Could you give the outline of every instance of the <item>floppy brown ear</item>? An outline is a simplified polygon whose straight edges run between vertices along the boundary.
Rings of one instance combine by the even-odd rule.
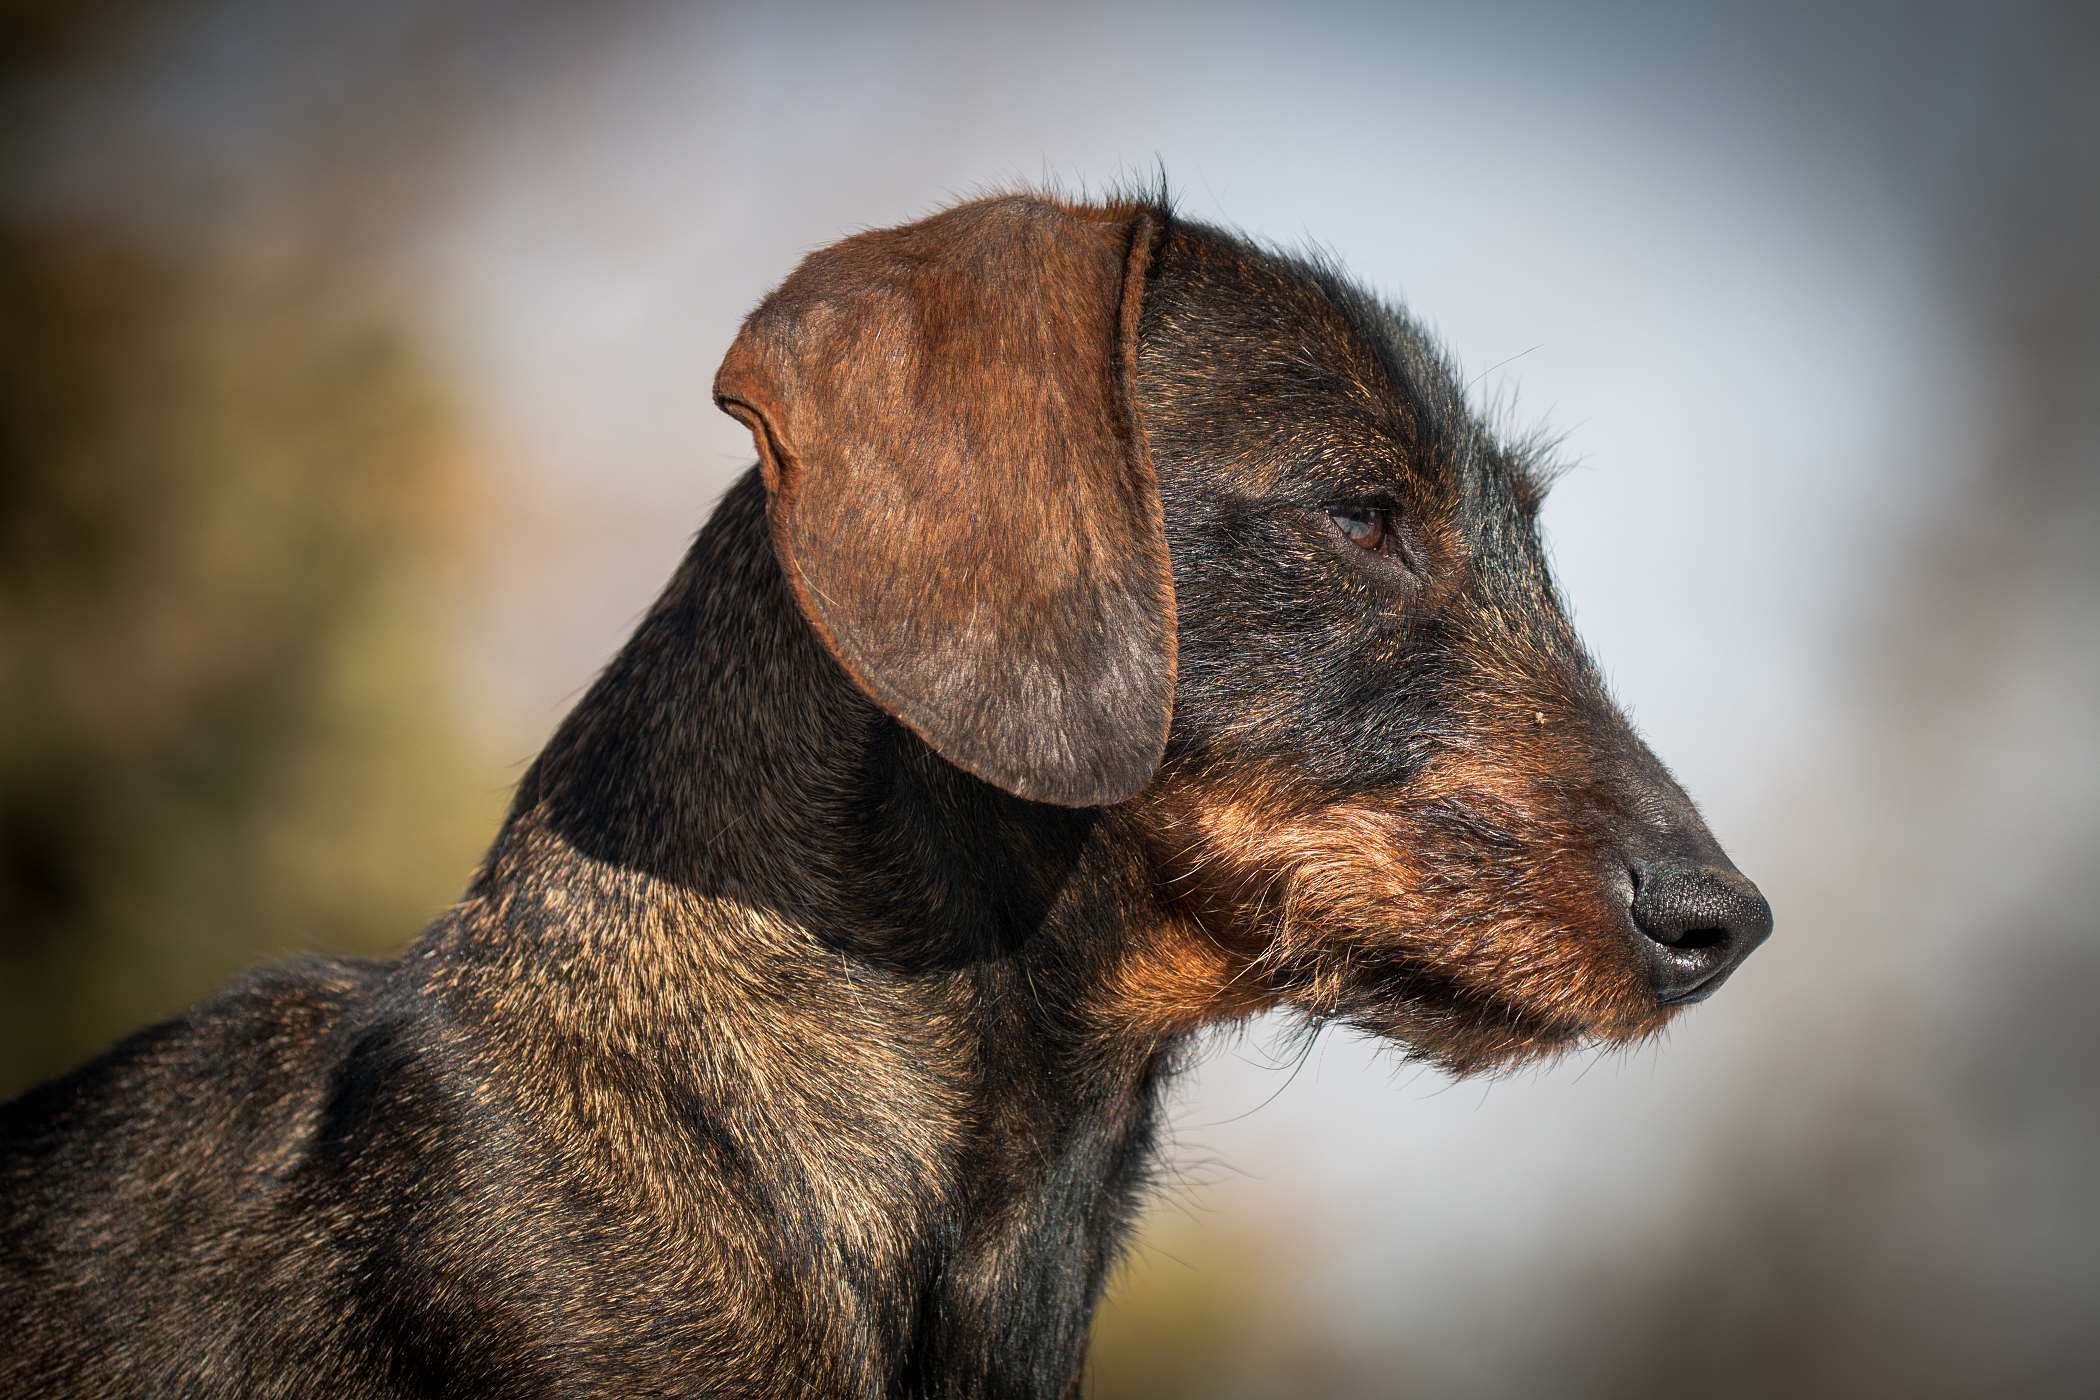
[[[971,203],[905,227],[861,234],[813,254],[748,318],[715,379],[716,402],[752,429],[761,457],[774,544],[801,606],[840,663],[868,695],[956,765],[1025,798],[1074,805],[1111,804],[1147,784],[1164,750],[1176,671],[1173,591],[1156,482],[1131,395],[1138,309],[1159,221],[1145,208],[1084,209],[1021,196]]]

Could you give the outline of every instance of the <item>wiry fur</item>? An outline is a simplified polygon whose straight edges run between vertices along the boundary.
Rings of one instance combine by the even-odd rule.
[[[756,317],[722,381],[768,464],[732,487],[654,610],[541,754],[468,894],[394,964],[309,964],[262,974],[0,1110],[0,1394],[31,1396],[1073,1395],[1092,1308],[1145,1185],[1160,1091],[1189,1032],[1275,1004],[1358,1023],[1466,1069],[1652,1029],[1663,1016],[1633,954],[1618,861],[1645,845],[1719,857],[1686,801],[1604,697],[1552,594],[1531,520],[1539,483],[1467,413],[1457,384],[1418,331],[1338,277],[1135,202],[1093,208],[1009,199],[968,207],[881,243],[820,257]],[[1372,566],[1323,529],[1322,503],[1376,492],[1404,513],[1409,567]],[[1067,303],[1019,353],[986,320],[1035,315],[1044,296]],[[1032,375],[1013,406],[985,415],[1001,373]],[[1085,430],[1058,440],[1059,413],[1078,404]]]

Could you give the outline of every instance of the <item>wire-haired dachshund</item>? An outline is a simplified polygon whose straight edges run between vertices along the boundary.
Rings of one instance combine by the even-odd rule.
[[[1078,1393],[1090,1316],[1147,1185],[1162,1088],[1197,1030],[1274,1008],[1366,1029],[1457,1073],[1648,1035],[1718,985],[1769,930],[1771,913],[1607,695],[1555,596],[1535,525],[1545,472],[1471,413],[1450,364],[1407,317],[1336,271],[1174,215],[1162,197],[1088,204],[1024,194],[983,199],[815,252],[744,322],[714,385],[758,449],[637,631],[540,754],[468,892],[395,963],[314,962],[263,972],[0,1109],[0,1394],[42,1397],[1066,1396]]]

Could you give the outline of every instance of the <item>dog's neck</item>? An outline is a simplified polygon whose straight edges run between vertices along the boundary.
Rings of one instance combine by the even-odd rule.
[[[958,772],[867,702],[832,661],[794,604],[767,539],[762,491],[753,473],[728,493],[661,600],[535,763],[468,901],[411,958],[466,1019],[494,1018],[543,1047],[556,1076],[574,1078],[573,1125],[638,1181],[693,1180],[692,1199],[637,1198],[702,1239],[731,1234],[778,1240],[783,1269],[817,1250],[828,1262],[806,1300],[812,1347],[862,1351],[865,1364],[988,1382],[1007,1367],[1072,1365],[1105,1268],[1136,1204],[1172,1039],[1119,1038],[1102,1014],[1122,951],[1153,897],[1144,855],[1117,815],[1028,805]],[[623,1133],[589,1121],[584,1107],[602,1084],[704,1120]]]

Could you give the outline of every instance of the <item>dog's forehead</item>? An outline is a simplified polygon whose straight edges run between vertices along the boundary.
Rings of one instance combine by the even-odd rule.
[[[1450,499],[1470,495],[1471,478],[1494,468],[1497,453],[1466,405],[1463,389],[1432,339],[1402,312],[1350,280],[1332,261],[1283,253],[1204,225],[1177,224],[1162,250],[1141,323],[1139,408],[1169,471],[1182,456],[1251,495],[1289,487],[1295,474],[1344,474],[1364,485]]]

